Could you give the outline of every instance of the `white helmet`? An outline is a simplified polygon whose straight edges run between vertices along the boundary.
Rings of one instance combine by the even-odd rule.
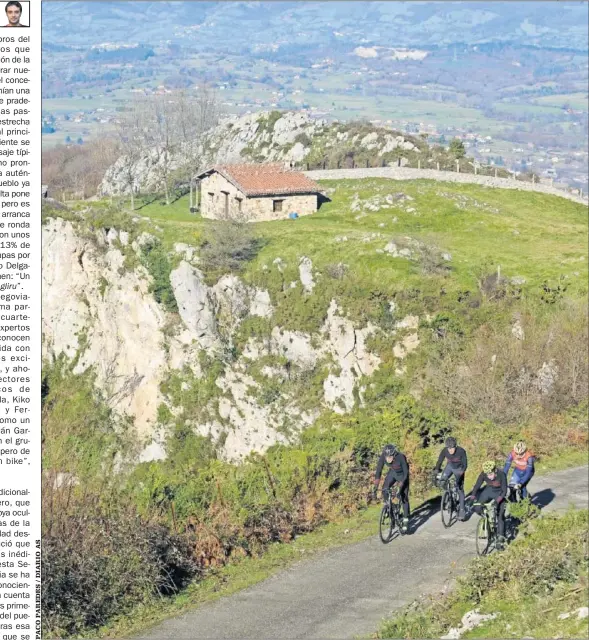
[[[520,456],[524,454],[526,452],[527,448],[527,447],[524,441],[519,441],[515,443],[514,448],[515,453]]]

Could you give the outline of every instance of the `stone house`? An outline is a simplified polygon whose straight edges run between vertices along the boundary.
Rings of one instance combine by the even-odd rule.
[[[203,217],[213,219],[230,219],[248,221],[264,221],[285,219],[295,214],[299,216],[308,215],[317,211],[320,186],[302,173],[290,169],[281,164],[236,164],[215,166],[197,176],[200,190],[200,210]]]

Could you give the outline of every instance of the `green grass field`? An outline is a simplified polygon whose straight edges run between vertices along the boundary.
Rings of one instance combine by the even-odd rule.
[[[569,291],[585,296],[587,288],[587,208],[559,197],[540,194],[427,181],[395,182],[382,179],[370,179],[358,181],[325,181],[320,184],[327,189],[335,189],[331,202],[324,204],[316,214],[298,219],[255,224],[267,243],[255,261],[248,266],[245,276],[254,279],[278,256],[291,265],[297,265],[300,256],[307,255],[320,270],[328,264],[344,262],[361,278],[394,290],[400,286],[423,286],[423,278],[417,267],[408,260],[376,252],[383,249],[390,239],[409,237],[436,246],[452,255],[451,277],[444,279],[444,286],[455,288],[472,286],[476,268],[484,263],[495,269],[499,266],[506,277],[520,276],[526,278],[524,289],[538,288],[545,280],[552,281],[564,276],[569,282]],[[167,207],[156,201],[139,209],[137,215],[149,217],[163,229],[163,237],[170,247],[173,242],[199,242],[205,227],[213,223],[188,212],[188,197],[183,197]],[[413,198],[403,207],[392,207],[375,212],[350,210],[354,193],[363,201],[374,196],[400,193]],[[370,233],[379,233],[383,237],[364,242]],[[336,242],[336,236],[346,236],[348,241]],[[439,289],[440,280],[434,279],[431,285]]]
[[[308,452],[295,443],[266,456],[276,455],[276,485],[292,490],[291,461],[295,470],[303,455],[339,466],[341,445],[379,450],[381,431],[412,447],[415,501],[429,497],[422,476],[433,465],[434,446],[423,444],[415,429],[425,428],[433,436],[449,424],[441,399],[437,407],[406,396],[435,360],[440,343],[430,338],[434,331],[426,315],[450,317],[468,348],[489,327],[509,333],[514,312],[528,313],[532,319],[554,321],[560,305],[541,302],[542,284],[567,286],[565,302],[587,298],[587,207],[555,196],[430,181],[363,180],[323,181],[322,186],[331,199],[315,214],[297,219],[253,224],[252,229],[264,240],[257,256],[241,265],[241,278],[268,291],[275,311],[269,322],[247,317],[234,337],[236,359],[249,336],[265,338],[274,327],[309,332],[315,338],[333,298],[358,328],[372,321],[384,332],[367,348],[382,357],[382,367],[371,377],[372,399],[346,416],[333,415],[322,406],[323,372],[305,379],[305,385],[289,387],[301,405],[322,409],[319,424],[305,432]],[[270,544],[253,557],[207,573],[173,598],[147,597],[137,606],[121,607],[121,618],[107,617],[87,632],[87,637],[99,635],[109,637],[126,634],[188,608],[249,586],[315,551],[375,535],[375,514],[354,492],[332,491],[334,503],[315,530],[289,544]],[[199,246],[218,223],[189,213],[187,195],[166,206],[160,198],[138,198],[131,213],[128,201],[78,202],[70,210],[44,213],[76,220],[89,239],[104,227],[129,230],[131,241],[144,230],[160,239],[154,262],[145,262],[155,280],[170,292],[169,272],[181,258],[173,249],[176,242]],[[543,442],[545,429],[552,429],[557,448],[539,452],[538,473],[585,462],[583,406],[575,413],[572,403],[564,411],[543,412],[495,423],[493,418],[453,413],[453,431],[469,449],[469,487],[484,456],[503,456],[522,431],[534,447]],[[192,516],[204,482],[211,482],[221,461],[198,462],[198,444],[179,433],[175,451],[179,461],[191,460],[187,472],[173,460],[156,463],[158,485],[177,487],[176,518]],[[395,373],[389,322],[414,313],[424,322],[419,349],[406,361],[409,369],[403,381]],[[390,256],[382,250],[390,241],[401,245],[412,240],[452,256],[446,268],[425,269],[422,253],[411,259]],[[479,279],[499,269],[503,276],[526,278],[519,296],[497,301],[481,298]],[[287,285],[300,279],[298,267],[302,255],[312,259],[317,286],[311,296]],[[202,379],[193,398],[216,396],[216,366],[210,366],[211,376]],[[132,269],[147,256],[138,256],[130,245],[118,246],[125,256],[124,269]],[[214,513],[202,507],[200,513],[212,527],[225,527],[230,520],[216,521]],[[169,401],[187,416],[196,408],[172,394]],[[210,285],[220,275],[208,270],[202,250],[200,264]],[[348,267],[344,277],[332,276],[340,262]],[[466,290],[479,300],[475,306],[463,301]],[[273,263],[278,257],[286,264],[282,274]],[[379,201],[381,208],[373,212],[363,205]],[[257,467],[244,465],[252,474],[258,483]],[[522,346],[535,343],[531,330]],[[393,318],[388,311],[392,299],[397,305]],[[355,508],[344,512],[338,500]],[[172,393],[172,377],[164,386]],[[384,206],[389,195],[393,204]]]

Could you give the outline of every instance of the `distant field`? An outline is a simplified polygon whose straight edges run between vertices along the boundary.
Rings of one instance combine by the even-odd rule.
[[[566,104],[570,105],[571,108],[587,112],[589,109],[589,94],[585,93],[574,93],[572,94],[564,94],[545,96],[536,99],[535,102],[542,105],[552,105],[560,107]]]

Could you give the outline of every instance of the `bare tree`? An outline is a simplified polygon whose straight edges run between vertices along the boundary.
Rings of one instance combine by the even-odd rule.
[[[140,155],[148,151],[156,154],[158,161],[154,164],[167,204],[171,203],[171,191],[175,181],[179,180],[192,185],[194,175],[200,168],[201,161],[202,137],[205,132],[217,124],[219,116],[219,105],[215,92],[204,85],[193,98],[184,90],[174,94],[159,94],[136,100],[124,114],[119,125],[119,140],[125,155],[120,160],[124,180],[131,194],[132,208],[134,207],[133,195],[137,190],[136,165]]]
[[[137,164],[146,147],[145,133],[146,125],[146,114],[145,103],[136,99],[123,114],[117,126],[117,136],[123,154],[119,160],[122,175],[126,187],[129,191],[131,200],[131,211],[135,208],[134,198],[137,186]]]
[[[178,127],[183,139],[185,154],[185,162],[182,168],[182,175],[189,183],[190,194],[189,205],[191,211],[196,205],[196,176],[203,167],[202,146],[202,141],[205,133],[218,124],[220,113],[219,101],[215,91],[206,84],[200,86],[194,98],[189,97],[185,91],[179,92],[177,101],[178,109]]]

